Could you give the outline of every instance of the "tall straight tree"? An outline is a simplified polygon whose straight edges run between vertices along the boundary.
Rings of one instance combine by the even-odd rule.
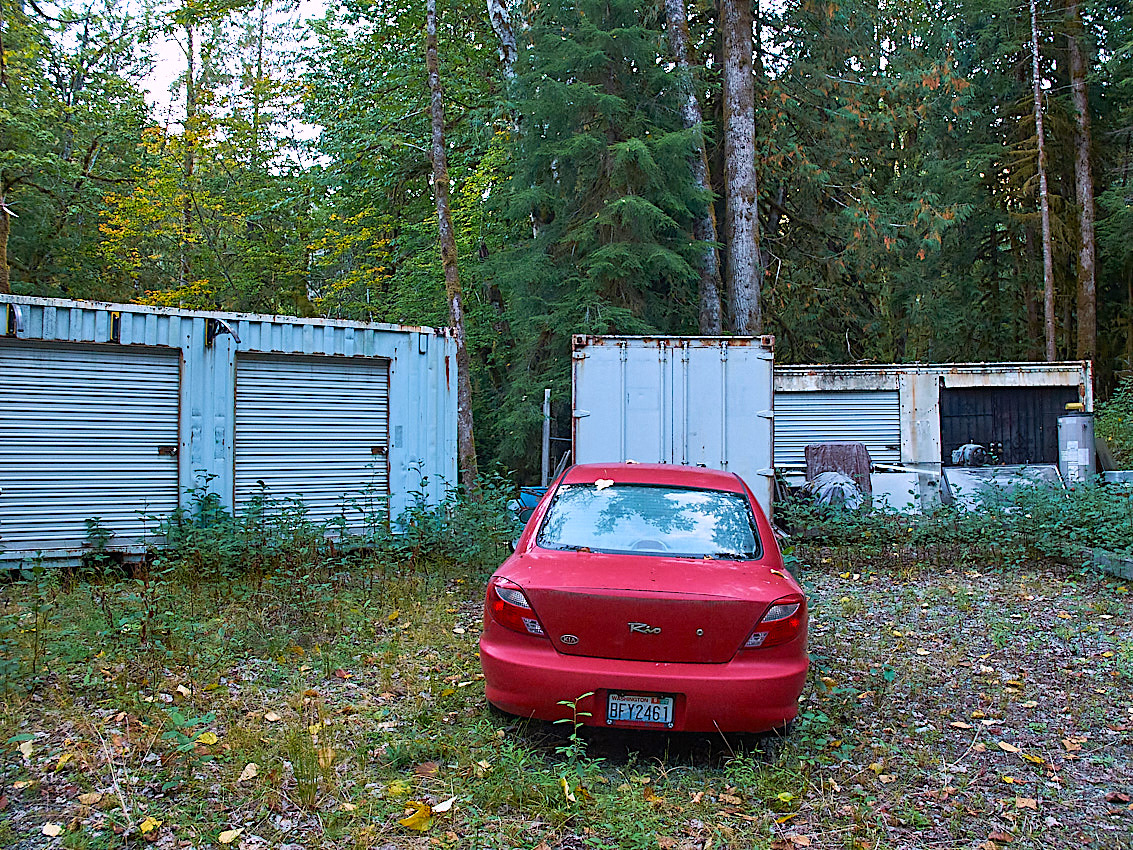
[[[469,494],[477,488],[478,467],[473,431],[470,365],[466,344],[463,293],[458,273],[457,253],[450,206],[449,189],[450,182],[444,136],[444,105],[438,62],[436,0],[427,0],[426,62],[430,95],[432,173],[446,294],[456,346],[458,455],[462,485]]]
[[[1044,319],[1045,355],[1048,362],[1056,360],[1054,285],[1053,256],[1049,196],[1046,167],[1046,157],[1040,70],[1040,58],[1036,0],[1030,0],[1032,62],[1033,106],[1037,145],[1037,165],[1039,181],[1039,196],[1041,216],[1044,280]]]
[[[708,162],[704,140],[702,111],[693,82],[689,52],[689,36],[685,0],[665,0],[668,38],[681,79],[682,96],[680,111],[683,126],[697,134],[697,149],[690,161],[693,178],[697,187],[706,197],[704,211],[696,216],[694,223],[694,237],[704,244],[700,258],[698,296],[699,312],[698,323],[700,334],[719,335],[722,331],[718,237],[714,207],[712,202]]]
[[[1079,246],[1077,268],[1077,358],[1091,360],[1095,359],[1097,348],[1097,320],[1095,210],[1094,187],[1091,166],[1091,127],[1087,89],[1087,71],[1085,33],[1078,2],[1072,2],[1068,9],[1068,29],[1067,33],[1071,90],[1076,121],[1075,144],[1075,182],[1077,202],[1079,207]]]
[[[487,0],[487,9],[490,23],[499,41],[499,52],[505,78],[509,82],[515,78],[515,64],[518,54],[518,49],[510,14],[506,0]]]
[[[762,316],[760,300],[763,265],[758,242],[758,218],[755,158],[755,107],[753,65],[753,22],[750,0],[721,0],[720,21],[723,34],[723,79],[726,212],[725,231],[728,255],[726,282],[732,331],[737,334],[754,335],[762,332]]]

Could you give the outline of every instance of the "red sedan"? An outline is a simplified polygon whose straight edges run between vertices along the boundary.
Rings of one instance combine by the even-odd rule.
[[[515,550],[488,582],[480,653],[488,701],[506,713],[552,721],[572,717],[572,702],[586,725],[676,730],[760,732],[783,727],[794,718],[807,671],[807,604],[802,590],[785,568],[769,524],[747,485],[735,474],[687,466],[632,464],[594,464],[571,467],[550,488],[526,526]]]

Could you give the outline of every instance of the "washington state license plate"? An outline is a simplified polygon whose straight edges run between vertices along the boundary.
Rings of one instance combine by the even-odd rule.
[[[607,704],[607,724],[626,723],[637,723],[662,726],[672,726],[674,701],[671,696],[640,694],[624,694],[609,692]]]

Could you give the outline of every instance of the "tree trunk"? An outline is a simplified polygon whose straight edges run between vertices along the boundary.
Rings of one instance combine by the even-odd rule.
[[[183,157],[184,191],[182,202],[182,213],[180,247],[180,276],[179,285],[184,288],[190,282],[191,274],[190,246],[191,240],[193,208],[191,186],[195,168],[195,141],[197,109],[195,82],[195,39],[194,24],[188,20],[185,24],[186,38],[186,113],[184,129],[184,137],[185,149]]]
[[[446,294],[449,305],[450,321],[456,345],[458,457],[462,485],[468,494],[476,493],[478,468],[473,432],[470,367],[465,338],[463,295],[458,273],[457,254],[449,201],[449,178],[444,136],[444,104],[440,82],[437,49],[437,29],[436,0],[427,0],[427,22],[426,61],[431,99],[431,117],[432,137],[431,152],[433,181]]]
[[[760,293],[763,266],[758,244],[758,221],[755,153],[754,80],[752,62],[753,26],[750,2],[746,0],[721,0],[720,20],[723,37],[723,71],[726,216],[725,228],[728,256],[726,284],[733,333],[744,335],[756,335],[762,332]]]
[[[1037,161],[1042,232],[1044,287],[1045,353],[1047,362],[1056,361],[1054,279],[1048,186],[1046,174],[1045,145],[1040,81],[1038,32],[1036,0],[1030,0],[1030,9],[1032,29],[1032,60],[1034,115],[1038,150]]]
[[[665,0],[668,36],[680,75],[680,84],[683,88],[680,109],[683,126],[697,131],[697,149],[690,162],[693,177],[698,188],[705,196],[706,210],[694,219],[693,234],[695,239],[706,244],[701,257],[698,291],[699,309],[699,332],[704,335],[718,335],[722,333],[719,258],[717,246],[718,237],[703,130],[703,117],[692,79],[688,43],[689,39],[685,0]]]
[[[10,277],[8,259],[8,246],[10,230],[10,212],[6,204],[6,198],[0,193],[0,294],[10,294]]]
[[[1068,38],[1071,91],[1076,114],[1076,130],[1075,183],[1079,212],[1079,251],[1077,269],[1077,358],[1084,360],[1093,360],[1096,354],[1097,339],[1096,316],[1096,254],[1094,189],[1091,170],[1091,132],[1086,77],[1087,71],[1084,52],[1084,30],[1078,3],[1071,4]]]
[[[487,0],[487,8],[490,24],[499,41],[499,53],[503,68],[505,79],[510,82],[515,76],[514,66],[518,56],[517,44],[510,16],[505,0]]]

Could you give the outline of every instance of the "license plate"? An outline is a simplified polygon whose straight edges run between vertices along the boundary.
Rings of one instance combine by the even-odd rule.
[[[631,723],[671,727],[673,722],[673,711],[674,701],[671,696],[640,694],[623,694],[612,692],[608,694],[606,724]]]

